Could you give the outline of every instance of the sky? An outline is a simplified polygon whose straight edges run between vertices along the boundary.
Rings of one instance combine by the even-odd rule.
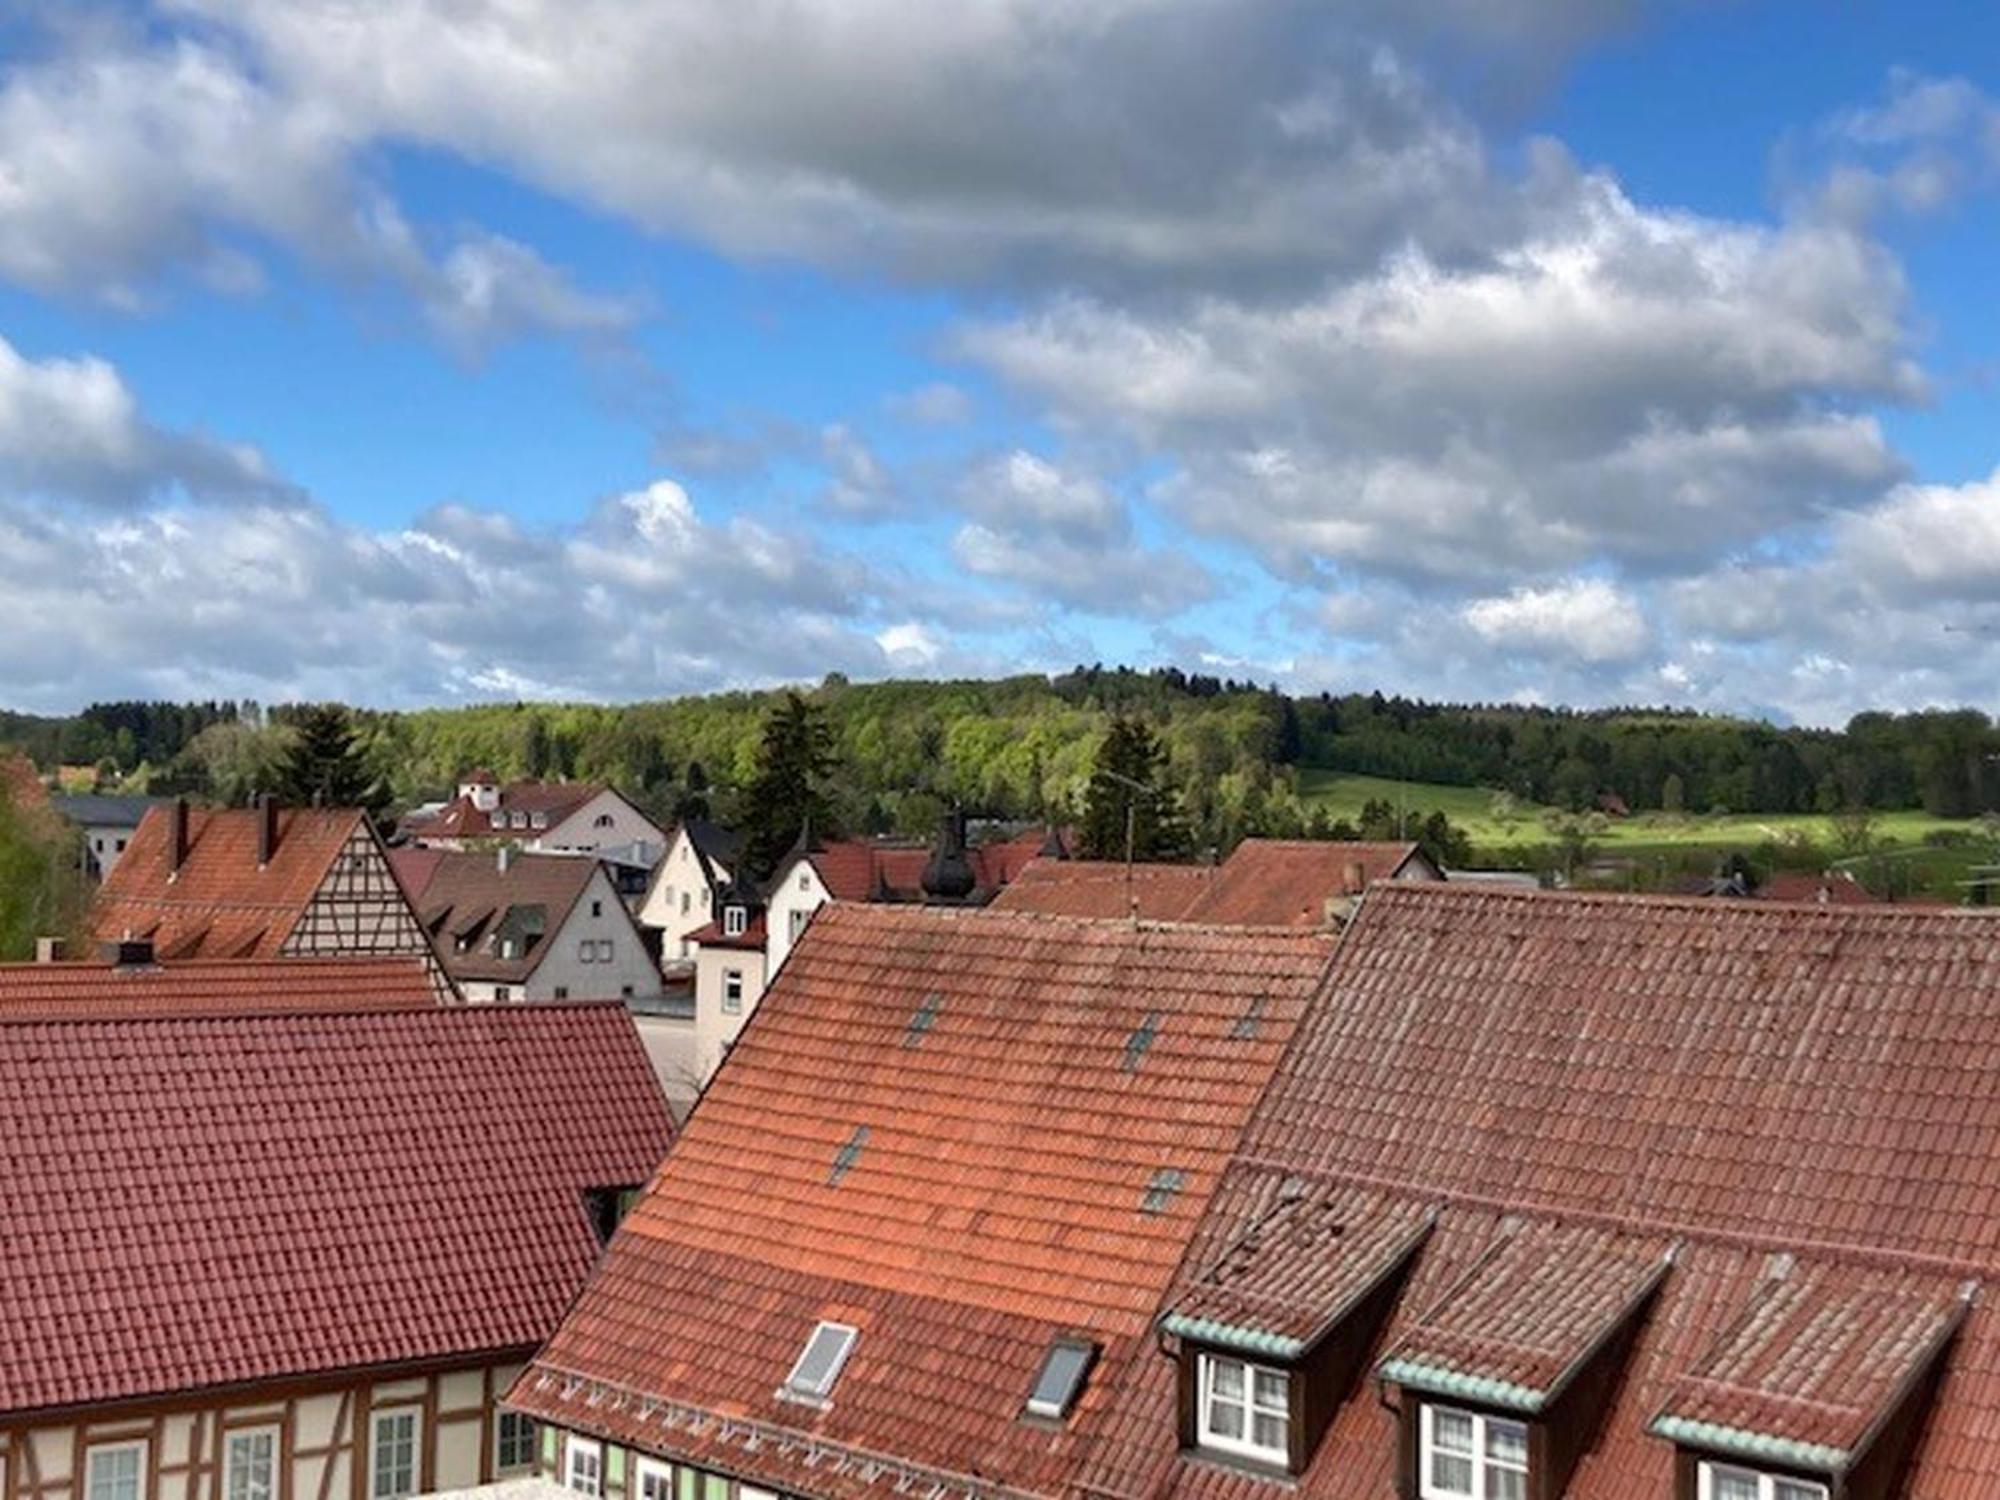
[[[0,8],[0,707],[59,712],[113,697],[332,699],[389,707],[525,698],[623,701],[781,682],[1061,670],[1075,663],[1167,664],[1291,688],[1584,706],[1658,703],[1832,725],[1863,709],[1994,704],[2000,673],[2000,11],[1955,0],[771,0],[17,0]]]

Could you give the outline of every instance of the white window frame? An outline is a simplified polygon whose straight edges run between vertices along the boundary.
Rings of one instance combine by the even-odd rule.
[[[725,907],[723,915],[723,932],[726,937],[741,937],[747,928],[747,912],[745,908],[733,905]]]
[[[635,1455],[633,1489],[630,1500],[675,1500],[676,1491],[673,1466],[660,1460],[642,1455]],[[648,1481],[656,1481],[660,1487],[656,1493],[650,1495],[647,1489]]]
[[[1488,1500],[1488,1471],[1520,1473],[1524,1495],[1531,1475],[1529,1462],[1525,1457],[1519,1466],[1490,1457],[1487,1448],[1488,1425],[1497,1423],[1522,1429],[1526,1447],[1528,1423],[1516,1418],[1487,1415],[1468,1408],[1427,1401],[1422,1403],[1418,1457],[1420,1500]],[[1434,1441],[1434,1417],[1440,1411],[1467,1418],[1473,1424],[1470,1453],[1448,1450],[1445,1456],[1466,1459],[1471,1465],[1471,1490],[1441,1488],[1434,1480],[1432,1459],[1437,1450]]]
[[[368,1452],[366,1456],[368,1468],[368,1493],[372,1500],[397,1500],[422,1493],[423,1425],[421,1408],[413,1405],[400,1404],[378,1408],[370,1412]],[[378,1457],[382,1442],[383,1424],[408,1417],[411,1427],[409,1489],[386,1493],[379,1488],[380,1472]]]
[[[501,1475],[520,1473],[533,1468],[540,1462],[541,1448],[541,1427],[536,1419],[520,1412],[502,1409],[496,1412],[493,1433],[493,1448],[492,1461],[494,1472]],[[526,1426],[529,1443],[527,1458],[512,1463],[506,1462],[505,1446],[509,1423]]]
[[[829,1403],[833,1391],[858,1341],[858,1327],[830,1320],[820,1320],[811,1332],[778,1392],[779,1398],[823,1407]],[[799,1375],[823,1334],[839,1340],[838,1348],[816,1390],[799,1385]]]
[[[1288,1371],[1231,1356],[1203,1353],[1198,1356],[1198,1377],[1196,1427],[1198,1447],[1289,1469],[1291,1432],[1290,1383],[1292,1376]],[[1243,1415],[1242,1434],[1234,1437],[1211,1426],[1211,1401],[1215,1399],[1214,1384],[1216,1371],[1223,1366],[1235,1366],[1242,1371],[1244,1394],[1240,1401],[1224,1396],[1219,1399],[1239,1407]],[[1281,1416],[1284,1424],[1284,1442],[1275,1448],[1255,1441],[1255,1417],[1260,1414]],[[1275,1409],[1256,1400],[1257,1375],[1264,1374],[1284,1381],[1285,1404]]]
[[[1782,1483],[1794,1486],[1819,1500],[1829,1500],[1830,1490],[1825,1483],[1788,1474],[1776,1474],[1755,1469],[1740,1463],[1703,1459],[1698,1466],[1698,1500],[1714,1500],[1714,1476],[1718,1469],[1755,1480],[1759,1500],[1777,1500],[1777,1484]]]
[[[744,973],[740,968],[724,969],[721,1008],[724,1014],[737,1015],[743,1012],[744,986]]]
[[[601,1497],[604,1492],[604,1459],[602,1446],[599,1442],[570,1433],[566,1441],[563,1468],[563,1485],[578,1494],[593,1497]],[[579,1459],[587,1459],[592,1471],[588,1477],[588,1488],[579,1483]]]
[[[279,1470],[282,1453],[282,1439],[280,1427],[272,1424],[225,1429],[223,1449],[222,1500],[239,1500],[234,1487],[239,1465],[236,1453],[236,1443],[261,1438],[269,1439],[269,1466],[265,1478],[261,1500],[276,1500],[279,1493]],[[254,1490],[243,1496],[240,1500],[260,1500]]]
[[[92,1444],[86,1449],[83,1500],[98,1500],[98,1481],[95,1471],[99,1462],[130,1453],[137,1455],[133,1494],[134,1500],[144,1500],[148,1493],[149,1445],[145,1438]],[[118,1500],[115,1495],[107,1500]]]

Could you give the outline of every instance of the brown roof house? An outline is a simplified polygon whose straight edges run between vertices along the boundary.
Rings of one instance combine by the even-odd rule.
[[[508,1406],[565,1429],[548,1472],[582,1493],[641,1499],[1063,1494],[1093,1446],[1115,1436],[1115,1393],[1160,1359],[1152,1320],[1219,1175],[1325,967],[1333,942],[1326,934],[1173,929],[922,906],[835,902],[818,915],[689,1121],[668,1165],[624,1223],[600,1272],[508,1398]]]
[[[579,999],[645,1000],[657,996],[661,986],[659,969],[646,942],[601,862],[585,857],[518,852],[506,844],[491,850],[461,852],[406,848],[393,851],[393,863],[451,977],[470,1002]]]
[[[1245,838],[1221,865],[1035,859],[994,901],[1001,909],[1098,918],[1122,917],[1241,926],[1319,927],[1344,919],[1369,885],[1377,881],[1436,881],[1444,875],[1415,842],[1320,841]]]
[[[146,941],[159,961],[294,956],[431,956],[430,945],[392,872],[387,854],[366,813],[358,809],[285,808],[266,798],[252,809],[191,808],[183,799],[147,810],[136,833],[97,893],[90,917],[91,934],[102,943]]]
[[[500,1411],[496,1401],[584,1284],[621,1204],[645,1182],[672,1140],[668,1114],[625,1013],[613,1004],[476,1009],[417,1003],[385,1008],[332,982],[278,978],[279,969],[327,970],[328,961],[259,961],[233,968],[202,960],[145,981],[99,970],[98,994],[65,992],[54,1010],[0,1003],[0,1159],[5,1159],[6,1253],[0,1256],[0,1469],[12,1500],[393,1500],[534,1470],[543,1438],[531,1418]],[[268,993],[245,1000],[238,979],[256,968],[271,975]]]
[[[1155,1322],[1163,1353],[1119,1389],[1110,1432],[1076,1476],[1080,1493],[1126,1497],[1295,1495],[1314,1500],[1520,1496],[1591,1500],[1963,1500],[2000,1491],[2000,1329],[1988,1302],[2000,1265],[2000,923],[1976,915],[1390,885],[1372,889],[1254,1120]]]
[[[519,780],[500,784],[490,771],[476,770],[462,779],[451,802],[414,812],[402,820],[400,832],[416,843],[450,849],[469,849],[504,840],[536,852],[598,855],[617,847],[645,844],[655,861],[667,842],[664,831],[617,790],[601,783]]]

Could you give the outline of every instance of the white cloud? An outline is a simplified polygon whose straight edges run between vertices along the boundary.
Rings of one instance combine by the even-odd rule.
[[[1589,664],[1629,660],[1648,648],[1650,633],[1642,612],[1630,596],[1601,579],[1578,579],[1544,588],[1519,588],[1503,596],[1476,599],[1462,608],[1463,618],[1484,641],[1504,650],[1571,657]]]
[[[938,381],[927,383],[908,391],[896,393],[886,399],[885,407],[893,417],[922,426],[941,427],[958,425],[970,419],[975,408],[971,395],[950,382]]]
[[[96,505],[132,505],[174,489],[214,500],[280,496],[287,490],[255,450],[161,429],[143,417],[134,394],[111,365],[94,357],[29,359],[0,337],[0,488],[26,494],[59,494]]]

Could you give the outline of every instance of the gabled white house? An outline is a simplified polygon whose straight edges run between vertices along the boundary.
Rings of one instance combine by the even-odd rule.
[[[508,841],[532,852],[595,855],[607,849],[642,844],[657,850],[667,841],[663,830],[619,791],[603,784],[523,780],[502,784],[484,770],[472,772],[458,785],[456,798],[435,811],[416,813],[405,819],[402,830],[413,842],[427,847],[463,849]]]
[[[642,924],[661,933],[661,963],[669,969],[694,962],[693,935],[718,919],[722,894],[736,877],[740,843],[736,835],[703,819],[686,819],[675,829],[637,912]]]

